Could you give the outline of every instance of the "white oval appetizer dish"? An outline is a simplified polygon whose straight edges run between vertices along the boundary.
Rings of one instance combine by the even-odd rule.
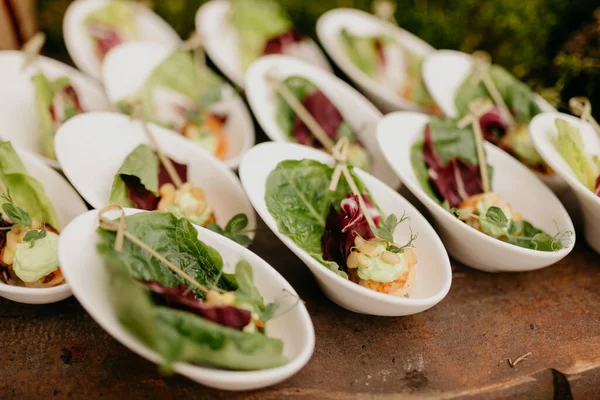
[[[62,230],[71,220],[87,211],[85,204],[65,179],[55,171],[49,167],[37,156],[28,152],[16,149],[15,152],[25,168],[28,175],[36,180],[40,184],[51,204],[56,211],[59,226],[53,228],[59,230],[59,239],[62,234]],[[5,283],[0,278],[0,296],[13,301],[30,304],[44,304],[56,302],[71,296],[71,291],[69,285],[63,282],[55,286],[43,287],[30,287],[13,285]],[[9,160],[3,160],[3,170],[9,166],[4,164]],[[41,203],[42,199],[38,196],[37,201]],[[6,253],[3,248],[3,261]],[[5,240],[1,246],[8,245]],[[11,174],[16,174],[13,168]],[[9,167],[14,168],[14,165]]]
[[[462,52],[450,50],[440,50],[430,53],[425,59],[422,66],[423,78],[432,96],[445,115],[452,118],[458,118],[460,115],[456,104],[455,99],[464,82],[467,80],[474,70],[474,60],[472,56]],[[557,174],[550,172],[549,174],[536,171],[536,174],[554,191],[559,194],[567,188],[566,183]],[[539,95],[533,92],[533,97],[541,112],[556,112],[555,108]],[[516,154],[514,158],[519,158]]]
[[[211,0],[202,5],[196,13],[196,30],[203,39],[204,47],[208,55],[218,68],[237,86],[244,88],[245,82],[244,78],[246,70],[252,61],[265,54],[269,41],[281,49],[277,52],[292,55],[331,72],[331,67],[322,51],[314,41],[307,37],[297,37],[291,22],[277,3],[272,0],[235,0],[238,8],[237,15],[244,16],[237,25],[233,22],[235,15],[229,0]],[[253,48],[252,44],[245,44],[240,38],[254,38],[257,35],[240,33],[247,29],[251,30],[253,26],[239,26],[240,24],[256,22],[261,24],[260,29],[270,30],[266,26],[274,31],[275,37],[265,38],[264,43],[259,43],[260,47]],[[269,3],[263,7],[260,3]]]
[[[378,284],[383,280],[360,280],[358,284],[338,269],[340,264],[333,263],[326,266],[311,255],[308,250],[282,231],[276,219],[269,208],[273,198],[281,195],[282,207],[278,207],[285,219],[292,223],[301,222],[309,225],[298,231],[298,237],[304,240],[318,243],[319,248],[313,255],[323,260],[325,256],[320,244],[327,234],[320,239],[307,236],[323,234],[327,211],[336,212],[328,197],[332,192],[327,189],[332,176],[333,159],[325,153],[308,147],[290,143],[264,143],[256,146],[247,153],[240,166],[240,175],[244,188],[257,212],[278,238],[306,264],[327,296],[340,306],[358,313],[383,316],[403,316],[417,313],[431,308],[445,297],[451,287],[451,269],[448,256],[439,237],[423,216],[405,199],[376,178],[358,169],[354,170],[356,176],[361,180],[380,209],[383,215],[371,218],[381,218],[386,213],[395,213],[387,216],[386,221],[395,216],[409,217],[397,219],[399,228],[392,227],[390,241],[406,244],[397,256],[394,267],[403,265],[398,274],[385,279],[389,284]],[[284,179],[290,191],[273,192],[268,188],[274,172]],[[310,174],[310,178],[288,177],[288,173]],[[380,256],[385,263],[387,250],[371,260],[376,263]],[[299,211],[308,214],[291,217],[288,213]],[[309,202],[313,200],[328,202],[318,206]],[[368,214],[379,212],[370,205]],[[364,220],[364,214],[360,213],[355,221]],[[357,271],[360,278],[362,270],[354,270],[350,267],[347,272]],[[279,168],[290,169],[282,174]],[[338,191],[343,200],[346,193]],[[313,221],[320,220],[316,224],[309,226]],[[309,185],[301,188],[295,184]],[[364,230],[361,237],[367,237]],[[366,250],[358,246],[359,251]],[[354,235],[355,240],[361,239]],[[294,203],[296,197],[299,203]]]
[[[364,11],[346,8],[339,8],[326,12],[317,20],[317,34],[327,53],[339,67],[378,107],[389,112],[397,110],[431,111],[432,107],[426,108],[408,98],[415,93],[414,87],[417,81],[421,81],[421,87],[427,91],[421,79],[420,59],[435,50],[431,45],[407,31]],[[360,53],[352,46],[353,41],[373,40],[373,46],[368,47],[369,54]],[[383,46],[383,62],[374,56],[379,55],[375,47],[376,42]],[[356,64],[349,55],[352,50],[356,51]],[[364,61],[361,67],[357,64],[360,60]],[[380,43],[384,39],[391,43]]]
[[[97,79],[101,79],[101,69],[102,59],[109,49],[123,42],[136,39],[146,41],[161,43],[174,49],[182,42],[178,35],[169,24],[147,7],[139,3],[133,3],[123,0],[76,0],[70,4],[66,11],[63,22],[63,35],[68,53],[77,67],[89,75]],[[97,41],[96,38],[104,38]]]
[[[200,247],[208,246],[220,253],[223,261],[223,271],[232,272],[237,263],[244,260],[251,270],[250,277],[266,303],[278,301],[288,294],[294,301],[287,305],[287,309],[270,319],[266,325],[266,338],[260,340],[278,343],[278,354],[273,354],[267,346],[252,349],[254,360],[239,351],[235,342],[238,338],[248,340],[255,336],[265,336],[255,331],[236,331],[230,325],[210,319],[192,309],[183,307],[178,310],[155,303],[146,307],[153,307],[163,315],[171,314],[174,319],[155,319],[145,325],[146,329],[154,322],[156,331],[143,333],[148,335],[157,334],[157,340],[187,340],[186,348],[193,349],[186,355],[180,354],[169,367],[176,372],[194,381],[213,388],[235,391],[258,389],[279,383],[298,372],[309,360],[314,349],[315,339],[313,324],[305,307],[290,284],[272,267],[254,253],[215,233],[193,225]],[[92,210],[73,221],[61,236],[59,247],[59,257],[76,298],[100,326],[121,343],[139,355],[152,362],[163,365],[166,361],[158,350],[147,344],[120,322],[119,305],[114,299],[129,292],[116,288],[123,288],[128,281],[142,293],[143,282],[136,283],[131,276],[125,278],[119,277],[119,267],[127,271],[124,261],[113,267],[106,262],[97,246],[103,240],[98,232],[98,210]],[[226,357],[210,361],[202,358],[218,357],[219,348],[215,349],[209,345],[191,337],[189,331],[179,331],[172,321],[177,322],[180,317],[190,330],[202,333],[202,329],[210,328],[210,335],[222,337],[229,349]],[[139,210],[125,209],[128,220],[147,213]],[[159,326],[171,323],[172,328],[165,337],[161,337]],[[276,357],[275,366],[264,365],[266,359],[271,359]],[[107,218],[119,217],[117,210],[106,213]],[[234,365],[246,356],[245,367]],[[209,307],[208,296],[206,301],[195,300]],[[128,322],[139,324],[139,317]],[[125,252],[129,240],[125,238]],[[154,293],[152,299],[159,293],[150,288]],[[194,362],[179,361],[186,358]],[[140,299],[130,297],[132,301]],[[229,363],[224,366],[217,363]],[[120,305],[125,308],[131,305]]]
[[[3,126],[0,138],[11,141],[15,146],[41,156],[51,167],[60,168],[54,157],[53,139],[57,126],[78,112],[110,110],[110,104],[97,82],[69,66],[58,61],[43,56],[39,56],[24,68],[25,53],[18,51],[1,51],[0,56],[0,85],[2,92],[0,99],[0,122]]]
[[[246,92],[249,104],[260,125],[270,139],[276,142],[284,142],[297,141],[298,132],[307,132],[309,141],[315,146],[320,146],[302,122],[293,113],[289,114],[286,122],[289,131],[285,132],[282,123],[282,101],[267,77],[272,76],[280,81],[295,80],[301,85],[311,85],[312,89],[304,91],[304,99],[297,99],[302,102],[311,97],[316,100],[312,104],[313,109],[308,111],[314,116],[324,109],[330,113],[315,117],[317,123],[331,125],[334,120],[340,123],[336,129],[334,141],[341,137],[341,126],[348,127],[354,139],[350,141],[356,145],[356,157],[359,162],[353,164],[368,171],[391,187],[396,188],[400,183],[379,149],[376,138],[376,125],[382,117],[382,113],[360,93],[330,73],[306,63],[287,56],[272,55],[263,57],[252,65],[248,71],[246,78],[247,85]],[[337,120],[331,109],[338,111],[341,117]],[[316,97],[319,91],[325,96]],[[330,138],[332,133],[328,131]],[[349,156],[352,163],[353,158]]]
[[[595,179],[594,174],[598,175],[596,171],[592,172],[594,163],[591,157],[600,155],[600,139],[594,129],[590,124],[568,114],[555,112],[537,115],[532,121],[529,128],[533,142],[537,150],[544,159],[571,188],[575,194],[582,210],[584,219],[584,234],[587,242],[596,252],[600,253],[600,217],[600,199],[597,194],[580,181],[575,173],[561,154],[558,145],[558,131],[556,120],[563,120],[570,126],[578,131],[582,141],[573,140],[574,143],[581,143],[582,147],[579,147],[580,154],[573,154],[576,156],[585,154],[590,160],[581,162],[590,162],[590,178]],[[569,132],[570,136],[576,136],[575,132]]]
[[[435,194],[428,194],[419,179],[412,161],[413,145],[422,140],[424,130],[431,118],[426,115],[413,112],[398,112],[387,115],[378,126],[378,139],[383,152],[397,174],[412,193],[428,208],[435,220],[437,229],[449,253],[459,261],[474,268],[489,272],[516,272],[534,270],[554,264],[570,253],[575,243],[574,227],[569,215],[554,193],[538,179],[533,172],[500,149],[486,142],[487,163],[493,168],[490,197],[486,201],[487,210],[494,208],[502,211],[505,219],[499,235],[510,235],[510,239],[526,241],[518,245],[499,239],[484,233],[481,221],[486,222],[490,228],[488,213],[483,217],[473,216],[473,212],[479,214],[479,203],[484,204],[483,197],[475,194],[462,202],[458,211],[467,203],[467,207],[478,198],[473,210],[465,220],[473,224],[471,217],[480,221],[472,227],[451,213],[449,208],[442,207],[441,200],[434,199]],[[528,248],[538,232],[550,241],[551,250],[545,251]],[[527,224],[529,228],[522,227],[511,232],[511,222]],[[426,169],[425,174],[429,173],[429,180],[432,172]]]
[[[163,125],[179,132],[187,137],[192,137],[196,131],[190,129],[192,125],[186,118],[188,111],[184,112],[179,111],[182,108],[197,111],[200,117],[206,112],[198,105],[199,100],[194,99],[178,91],[174,87],[188,81],[182,75],[185,70],[197,74],[197,68],[177,68],[179,63],[188,61],[191,67],[191,56],[186,58],[187,54],[176,55],[171,48],[157,43],[132,41],[120,45],[110,50],[104,61],[102,69],[102,78],[108,97],[113,104],[118,104],[137,95],[145,86],[150,77],[161,81],[155,84],[151,95],[154,107],[158,112],[149,112],[150,115],[161,119]],[[224,149],[210,141],[205,147],[215,154],[231,169],[236,169],[243,155],[255,142],[254,126],[248,110],[242,99],[227,82],[222,81],[211,71],[207,70],[205,79],[207,88],[197,96],[213,96],[212,91],[215,86],[219,89],[218,100],[210,102],[206,111],[211,124],[218,124],[222,118],[224,121],[218,128],[219,135],[223,135]],[[163,112],[174,104],[178,111],[170,113]],[[160,72],[168,70],[172,73],[158,76]],[[190,139],[202,147],[201,138],[197,141]],[[162,71],[156,69],[162,67]]]
[[[185,215],[193,222],[206,227],[211,221],[223,226],[238,214],[245,214],[249,221],[244,230],[252,231],[255,227],[256,222],[253,210],[235,174],[218,160],[198,146],[191,146],[188,140],[172,131],[150,124],[149,128],[166,157],[176,162],[175,169],[179,172],[179,162],[187,166],[187,172],[179,174],[183,185],[177,190],[174,185],[162,185],[173,180],[164,181],[160,176],[164,170],[139,121],[133,121],[127,116],[115,113],[89,113],[72,119],[59,130],[55,143],[57,156],[68,179],[87,202],[97,209],[112,204],[149,210],[169,211],[179,216]],[[142,190],[142,195],[135,200],[130,194]],[[153,173],[147,174],[150,167],[155,168]],[[253,238],[253,231],[247,235]],[[145,181],[141,185],[140,176]]]

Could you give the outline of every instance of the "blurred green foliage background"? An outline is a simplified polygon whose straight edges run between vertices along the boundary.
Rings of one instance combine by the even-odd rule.
[[[555,105],[564,106],[571,96],[580,95],[588,96],[596,106],[594,114],[598,114],[600,103],[600,0],[397,0],[396,19],[402,27],[419,36],[437,48],[455,49],[468,52],[480,49],[490,52],[494,61],[508,68],[517,76],[531,85]],[[370,11],[374,0],[278,0],[286,7],[299,30],[314,37],[316,20],[323,13],[330,9],[338,7],[353,7]],[[147,1],[155,11],[168,21],[182,37],[186,37],[193,31],[195,11],[205,0],[154,0]],[[65,53],[62,37],[62,16],[71,0],[37,0],[41,27],[47,33],[49,50],[54,54]]]

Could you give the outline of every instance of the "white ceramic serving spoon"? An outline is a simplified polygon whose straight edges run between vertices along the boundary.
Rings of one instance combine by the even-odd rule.
[[[158,43],[131,41],[118,46],[109,51],[104,61],[102,69],[102,79],[109,99],[114,104],[135,94],[140,90],[154,69],[171,54],[172,49]],[[210,107],[212,111],[223,114],[227,116],[224,129],[227,139],[227,149],[224,162],[230,169],[237,169],[243,155],[255,142],[255,135],[253,123],[247,108],[242,99],[227,82],[223,82],[223,100]]]
[[[375,134],[377,122],[382,118],[382,113],[363,96],[353,88],[333,75],[316,67],[288,56],[271,55],[263,57],[251,65],[246,76],[246,92],[249,104],[260,125],[270,139],[276,142],[288,142],[292,140],[282,131],[277,122],[277,98],[274,90],[266,79],[267,74],[272,72],[279,78],[283,80],[290,76],[301,76],[313,82],[331,101],[339,110],[344,118],[354,130],[371,157],[371,173],[393,188],[399,187],[399,181],[382,155],[377,144]]]
[[[520,213],[523,218],[550,235],[560,232],[573,232],[571,239],[562,250],[550,252],[538,251],[516,246],[491,237],[469,226],[454,216],[435,201],[425,192],[415,174],[411,161],[411,148],[414,143],[421,140],[424,129],[429,119],[428,115],[412,112],[396,112],[385,117],[378,126],[378,140],[384,154],[402,181],[415,196],[428,208],[435,220],[437,229],[449,253],[459,261],[474,268],[490,272],[514,272],[534,270],[554,264],[570,253],[575,243],[575,236],[573,224],[566,210],[553,192],[537,178],[533,172],[506,153],[490,143],[485,143],[488,162],[493,168],[492,188],[511,204],[513,210]]]
[[[423,77],[430,93],[438,105],[447,116],[455,118],[459,116],[455,103],[456,92],[471,73],[474,65],[472,56],[462,52],[450,50],[438,50],[428,55],[425,59],[422,68]],[[550,176],[539,173],[536,173],[553,191],[559,194],[567,188],[567,184],[556,174]],[[543,112],[555,112],[556,110],[545,100],[540,96],[536,94],[536,102]]]
[[[368,37],[384,35],[392,37],[398,44],[420,56],[423,57],[435,50],[431,45],[407,31],[399,27],[366,12],[355,9],[345,8],[339,8],[327,12],[320,17],[317,22],[317,32],[319,39],[327,53],[337,65],[370,100],[380,108],[388,112],[399,110],[405,110],[426,111],[419,105],[402,97],[390,87],[371,78],[357,67],[345,54],[340,37],[343,28],[355,35]],[[405,68],[404,64],[387,66],[399,70]],[[401,77],[406,79],[406,74]]]
[[[529,126],[529,131],[536,149],[544,160],[570,187],[576,195],[583,214],[584,224],[584,235],[587,242],[596,252],[600,253],[600,198],[591,191],[577,179],[569,166],[560,154],[555,146],[555,141],[557,137],[556,119],[561,119],[578,128],[583,140],[586,151],[591,155],[600,155],[600,139],[590,124],[568,114],[553,112],[539,114],[532,120]]]
[[[237,33],[229,19],[230,6],[228,0],[211,0],[202,5],[196,13],[196,30],[204,40],[204,46],[208,55],[220,70],[234,83],[238,86],[244,88],[245,82],[245,74],[240,55]],[[302,44],[303,59],[327,71],[332,71],[326,58],[316,43],[307,37]]]
[[[124,0],[76,0],[70,4],[66,11],[63,22],[63,35],[68,52],[77,67],[96,79],[101,79],[101,61],[97,55],[95,46],[86,29],[84,22],[89,14],[107,5],[112,1],[126,1]],[[169,24],[147,7],[134,2],[130,2],[131,6],[137,8],[135,21],[137,28],[139,40],[155,42],[174,48],[181,43],[181,39]]]
[[[42,148],[40,136],[39,121],[36,105],[34,85],[31,80],[32,76],[40,72],[50,79],[56,79],[64,76],[69,77],[77,93],[83,109],[87,111],[95,111],[110,110],[110,105],[100,86],[92,79],[73,68],[58,61],[43,56],[39,56],[23,70],[23,64],[26,58],[25,53],[18,51],[0,51],[0,85],[2,92],[0,99],[0,123],[2,127],[0,138],[11,141],[15,146],[41,156],[48,165],[58,169],[58,163],[54,160],[42,156]]]
[[[321,264],[293,242],[290,238],[279,232],[277,223],[268,211],[265,201],[266,182],[269,175],[281,161],[288,160],[313,159],[333,166],[333,159],[325,153],[308,147],[289,143],[264,143],[256,146],[247,153],[240,166],[240,175],[243,186],[254,207],[266,224],[290,250],[294,252],[308,267],[327,296],[342,307],[358,313],[383,316],[401,316],[414,314],[429,309],[442,300],[449,291],[451,283],[451,268],[448,256],[440,239],[426,219],[403,197],[376,178],[360,170],[354,170],[381,209],[383,215],[392,214],[399,216],[405,214],[411,219],[398,227],[394,233],[394,239],[399,243],[406,243],[410,237],[410,231],[419,234],[414,246],[418,260],[415,280],[407,298],[384,294],[366,288],[341,277]]]
[[[89,113],[75,117],[62,126],[57,134],[55,145],[57,156],[65,174],[77,190],[93,207],[98,209],[108,205],[114,177],[127,155],[140,144],[149,142],[139,122],[130,120],[126,115],[115,113]],[[172,159],[188,165],[188,181],[204,191],[209,205],[213,208],[217,222],[221,226],[225,224],[235,215],[241,213],[246,214],[249,220],[248,229],[254,229],[256,225],[254,213],[235,174],[217,159],[199,146],[190,145],[189,141],[173,131],[149,124],[151,130],[164,153]]]
[[[87,211],[85,204],[75,191],[63,177],[51,168],[47,166],[41,158],[24,150],[15,149],[30,176],[36,179],[41,183],[57,212],[61,226],[57,227],[62,235],[62,230],[71,220]],[[13,301],[30,304],[44,304],[56,302],[64,299],[72,295],[68,283],[49,288],[29,288],[4,284],[0,280],[0,296]]]
[[[76,298],[100,326],[121,343],[139,355],[155,363],[160,363],[160,356],[128,331],[119,321],[112,306],[110,297],[114,295],[109,284],[109,276],[102,257],[96,250],[98,239],[98,215],[96,210],[92,210],[73,221],[65,230],[59,241],[59,257],[63,270]],[[314,349],[315,339],[313,324],[304,304],[300,301],[287,312],[266,323],[269,337],[281,339],[284,344],[284,354],[290,362],[280,367],[253,371],[233,371],[178,362],[173,365],[174,371],[194,381],[210,387],[234,391],[259,389],[281,382],[298,372],[309,360]],[[196,226],[199,239],[219,252],[223,258],[226,272],[233,272],[233,266],[241,259],[248,261],[252,265],[255,285],[268,303],[288,294],[297,295],[291,285],[271,266],[252,252],[218,234]],[[126,208],[126,214],[130,215],[141,211]]]

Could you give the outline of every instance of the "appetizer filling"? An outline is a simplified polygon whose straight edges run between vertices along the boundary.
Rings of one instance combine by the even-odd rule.
[[[343,271],[347,273],[350,280],[368,288],[383,293],[397,295],[404,295],[408,293],[415,275],[416,255],[412,249],[408,248],[399,253],[387,250],[390,246],[400,249],[400,245],[395,242],[390,242],[375,236],[366,219],[362,213],[356,195],[350,194],[340,204],[339,213],[332,205],[327,219],[327,223],[322,241],[325,261],[335,261]],[[380,217],[379,212],[367,195],[363,195],[363,199],[366,203],[374,223],[380,226]]]
[[[496,103],[493,110],[481,117],[480,122],[485,139],[495,144],[512,155],[532,170],[545,175],[550,175],[554,173],[537,152],[531,141],[528,131],[528,124],[534,116],[542,112],[535,95],[528,86],[521,82],[506,70],[498,65],[491,65],[487,72],[491,81],[508,109],[506,114],[512,116],[513,121],[508,121],[509,116],[503,116],[499,109],[500,105]],[[468,76],[456,92],[455,103],[460,117],[467,115],[469,103],[478,98],[487,98],[492,103],[492,98],[485,85],[481,82],[475,84],[472,76]]]
[[[306,61],[312,61],[314,50],[300,33],[294,29],[291,19],[277,1],[273,0],[230,0],[230,20],[237,34],[241,63],[244,70],[254,61],[262,55],[275,54],[285,54],[297,57]]]
[[[423,58],[412,51],[404,47],[392,37],[383,35],[366,37],[354,35],[344,27],[340,32],[340,38],[343,50],[350,61],[358,68],[368,76],[394,91],[397,95],[427,108],[432,112],[440,114],[441,110],[437,106],[428,91],[421,76],[421,66]]]
[[[596,155],[589,155],[586,151],[582,136],[578,128],[561,119],[555,119],[558,134],[555,146],[562,157],[569,166],[579,181],[598,196],[600,196],[600,158]]]
[[[198,144],[220,159],[226,159],[228,147],[226,130],[227,114],[213,111],[212,108],[218,103],[224,103],[228,88],[221,79],[207,68],[198,69],[190,52],[176,51],[171,54],[154,69],[139,91],[131,97],[140,105],[143,118],[149,121],[176,131],[190,140]],[[119,106],[123,112],[129,113],[133,111],[134,104],[129,98],[119,102]]]
[[[394,229],[408,218],[397,219],[395,215],[389,215],[384,221],[381,217],[379,210],[368,194],[361,194],[368,218],[363,213],[360,204],[360,197],[352,193],[346,181],[340,180],[335,190],[329,190],[334,168],[312,160],[288,160],[280,163],[268,176],[265,199],[269,212],[277,222],[279,231],[291,238],[295,243],[323,265],[340,276],[365,287],[382,293],[399,296],[408,296],[416,271],[417,257],[412,248],[416,236],[411,235],[410,242],[400,246],[394,238]],[[363,188],[362,183],[351,173],[358,187]]]
[[[415,174],[422,187],[427,194],[450,212],[470,226],[491,237],[522,247],[543,251],[553,251],[563,248],[562,241],[569,238],[570,232],[558,233],[551,237],[522,218],[520,214],[512,209],[511,205],[498,194],[492,191],[484,192],[480,166],[472,128],[458,128],[455,120],[432,117],[425,128],[423,141],[415,143],[411,151],[411,160]],[[492,181],[493,169],[488,164],[487,168],[490,183]]]
[[[0,180],[1,184],[0,209],[0,279],[6,284],[38,288],[56,286],[64,282],[59,266],[57,253],[58,237],[58,231],[54,228],[59,226],[57,214],[39,182],[27,174],[25,168],[9,142],[0,142]]]
[[[215,220],[212,208],[207,204],[203,190],[187,182],[187,165],[170,160],[174,168],[183,183],[180,188],[176,188],[164,165],[160,161],[158,155],[146,145],[138,145],[126,158],[114,179],[110,200],[111,204],[137,208],[145,210],[157,210],[171,212],[179,217],[185,217],[197,225],[206,226]]]
[[[126,41],[137,38],[137,28],[135,20],[135,11],[131,4],[125,1],[112,1],[105,6],[89,14],[84,21],[89,36],[95,47],[97,56],[99,60],[103,60],[109,50]]]
[[[308,80],[299,76],[292,76],[285,79],[283,83],[288,89],[302,104],[331,139],[335,142],[343,137],[347,137],[350,143],[348,157],[350,164],[365,170],[370,170],[371,157],[361,144],[351,126],[347,123],[339,110],[324,93]],[[314,137],[309,129],[282,97],[278,98],[278,116],[277,121],[282,131],[297,143],[317,148],[322,148],[321,143]]]
[[[54,146],[54,135],[57,129],[65,122],[72,117],[76,115],[84,112],[78,95],[68,77],[61,77],[55,80],[50,80],[44,74],[39,73],[31,77],[35,91],[36,107],[43,155],[51,159],[55,159]]]
[[[125,328],[162,356],[163,368],[169,369],[174,362],[181,361],[235,370],[255,370],[275,367],[288,363],[283,351],[283,341],[266,336],[268,321],[273,318],[279,304],[278,300],[267,304],[253,282],[253,268],[246,260],[237,261],[234,274],[224,273],[223,268],[224,262],[218,251],[199,240],[197,230],[184,218],[180,219],[169,213],[149,212],[125,217],[126,230],[146,246],[141,246],[126,239],[121,250],[115,248],[116,232],[99,228],[100,242],[97,247],[100,254],[104,256],[111,279],[111,300],[118,318]],[[164,256],[170,264],[158,262],[156,254]]]
[[[537,152],[530,138],[528,130],[528,125],[523,123],[518,123],[513,126],[508,125],[503,119],[498,107],[494,107],[492,111],[483,115],[480,119],[480,123],[483,135],[486,140],[496,145],[515,157],[531,169],[550,176],[553,172]]]

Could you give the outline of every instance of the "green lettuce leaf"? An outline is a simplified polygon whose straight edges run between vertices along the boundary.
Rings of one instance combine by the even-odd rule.
[[[29,176],[23,164],[12,146],[10,142],[0,142],[0,179],[10,194],[16,205],[24,210],[34,219],[41,223],[47,224],[56,229],[60,229],[60,224],[58,215],[55,209],[40,182],[33,177]],[[4,199],[0,199],[0,206],[6,202]]]
[[[164,88],[172,90],[186,96],[200,108],[204,110],[221,100],[223,82],[219,76],[207,68],[203,68],[200,72],[196,66],[193,56],[189,52],[178,50],[170,55],[154,69],[139,92],[132,97],[141,99],[143,116],[148,120],[160,124],[164,123],[156,118],[158,105],[154,104],[153,93],[158,88]]]
[[[277,37],[293,28],[292,23],[284,8],[275,0],[229,0],[231,22],[237,33],[242,66],[245,70],[256,59],[261,56],[266,42],[272,38]]]
[[[340,203],[351,191],[344,178],[340,179],[336,191],[330,191],[329,186],[333,172],[333,168],[317,161],[304,159],[306,160],[288,160],[280,162],[267,179],[265,197],[267,208],[277,223],[279,231],[289,237],[300,247],[326,267],[338,273],[339,266],[335,263],[323,260],[321,239],[325,232],[326,220],[331,205],[338,208]],[[358,178],[354,176],[360,191],[366,194],[366,190]]]
[[[407,82],[410,86],[408,95],[410,100],[424,107],[432,108],[436,107],[436,103],[427,88],[421,73],[424,58],[407,48],[404,48],[404,52],[408,58],[407,75]]]
[[[120,205],[124,207],[133,207],[133,202],[129,199],[128,192],[122,177],[124,175],[137,177],[145,188],[158,196],[158,176],[160,164],[158,156],[145,144],[139,144],[132,152],[128,154],[125,160],[115,176],[109,201],[112,204]]]
[[[61,77],[53,81],[49,80],[44,74],[39,73],[31,77],[34,88],[35,96],[35,104],[38,120],[38,128],[42,154],[46,157],[52,159],[56,159],[54,148],[54,141],[55,129],[54,124],[50,110],[55,94],[61,91],[71,83],[69,77]],[[78,112],[75,110],[70,116],[73,116]]]
[[[104,6],[88,14],[83,22],[87,26],[96,23],[111,27],[126,35],[128,37],[133,38],[137,36],[137,28],[134,8],[135,4],[129,1],[113,0]]]
[[[534,116],[542,112],[536,101],[535,94],[527,85],[520,81],[502,67],[497,65],[492,65],[489,71],[490,76],[495,85],[506,104],[515,114],[516,121],[522,123],[529,123]],[[465,116],[468,110],[468,104],[473,100],[480,97],[490,97],[485,86],[481,82],[477,85],[472,85],[470,76],[465,80],[457,91],[455,97],[455,104],[458,110],[459,116]]]
[[[122,252],[118,253],[113,250],[114,234],[100,230],[102,242],[98,247],[99,251],[106,259],[106,265],[110,273],[111,300],[116,314],[122,324],[135,336],[162,356],[162,368],[168,372],[174,362],[183,361],[237,370],[250,370],[276,367],[288,362],[283,354],[283,344],[281,340],[269,338],[259,332],[249,333],[233,329],[214,323],[192,313],[157,305],[153,301],[147,289],[135,280],[144,278],[136,275],[136,269],[128,265],[132,261],[139,264],[145,263],[148,268],[155,270],[152,262],[145,253],[136,251],[126,239],[126,245]],[[135,226],[138,237],[151,245],[157,251],[181,250],[179,255],[171,254],[169,260],[184,268],[199,256],[208,263],[202,266],[213,272],[221,269],[221,259],[216,251],[199,241],[195,229],[184,219],[177,221],[165,214],[155,212],[139,214],[127,217],[128,230]],[[218,285],[228,290],[236,285],[224,274]],[[161,274],[163,284],[171,279],[163,277],[171,273],[166,271]],[[153,237],[156,233],[168,241],[164,243]],[[190,229],[179,230],[178,224],[188,224]],[[146,230],[149,226],[160,229],[155,233]],[[176,247],[178,241],[186,242],[178,250]],[[144,218],[131,218],[144,215]]]
[[[227,274],[222,274],[222,259],[217,251],[201,242],[197,238],[197,231],[189,221],[184,218],[178,219],[170,213],[154,211],[127,216],[127,230],[139,239],[158,252],[201,284],[207,287],[215,286],[228,291],[238,289],[234,278]],[[131,275],[136,279],[146,281],[151,280],[160,282],[163,286],[172,287],[186,282],[157,259],[149,257],[146,251],[126,239],[122,252],[116,252],[113,245],[117,234],[98,228],[101,239],[97,249],[104,255],[108,254],[122,261]],[[194,289],[197,296],[203,298],[204,294]]]
[[[277,103],[277,112],[276,121],[282,131],[292,140],[293,134],[293,127],[296,116],[294,111],[283,98],[282,96],[278,96]],[[318,90],[317,86],[307,79],[299,76],[290,76],[283,81],[283,83],[292,94],[301,102],[303,101],[306,96]]]
[[[565,161],[569,166],[579,181],[592,191],[594,191],[597,178],[599,174],[599,167],[586,153],[582,137],[577,127],[573,126],[563,119],[555,119],[558,134],[556,139],[555,146]]]
[[[377,41],[394,42],[394,40],[386,36],[375,36],[371,37],[367,36],[361,36],[353,35],[348,29],[344,28],[340,31],[340,39],[344,53],[356,67],[372,78],[376,78],[377,70],[379,63],[379,55],[376,45]]]
[[[459,158],[473,165],[479,165],[475,141],[472,129],[470,127],[464,128],[458,128],[456,119],[444,118],[430,117],[429,122],[431,136],[434,147],[444,164],[446,164],[453,158]],[[427,166],[423,156],[423,141],[422,139],[415,142],[411,147],[410,155],[412,167],[418,181],[427,195],[441,204],[440,200],[435,193],[434,189],[429,180],[429,176]],[[493,174],[493,167],[488,164],[488,172],[491,185]]]

